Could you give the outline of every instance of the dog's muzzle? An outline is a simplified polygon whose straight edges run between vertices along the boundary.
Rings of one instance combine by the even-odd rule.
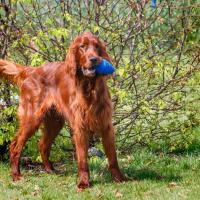
[[[96,75],[96,71],[94,67],[88,69],[84,69],[83,67],[81,68],[84,76],[90,77],[94,77]]]

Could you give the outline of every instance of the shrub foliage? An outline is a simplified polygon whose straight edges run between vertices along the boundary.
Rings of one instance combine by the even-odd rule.
[[[171,151],[181,148],[187,149],[195,138],[194,130],[199,124],[199,76],[200,48],[199,50],[200,34],[199,26],[200,6],[197,0],[187,1],[172,1],[168,0],[158,1],[156,8],[151,7],[151,1],[147,0],[119,0],[115,1],[107,0],[95,1],[81,0],[74,1],[70,0],[63,1],[51,0],[14,0],[10,1],[1,1],[0,12],[0,56],[25,65],[37,66],[46,62],[65,59],[67,49],[73,38],[82,32],[87,31],[93,32],[105,41],[109,52],[117,69],[115,76],[109,82],[114,108],[114,122],[116,129],[118,146],[122,150],[128,150],[137,145],[145,145],[157,149],[164,148]],[[2,84],[0,101],[1,107],[0,145],[11,138],[17,125],[14,115],[18,98],[16,89],[6,84]],[[13,120],[8,121],[11,116]]]

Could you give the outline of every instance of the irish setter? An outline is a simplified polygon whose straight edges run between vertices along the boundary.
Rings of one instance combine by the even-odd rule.
[[[43,124],[43,134],[39,142],[39,148],[45,169],[48,172],[52,171],[52,166],[49,160],[50,151],[53,141],[67,120],[73,132],[73,140],[75,145],[78,165],[78,173],[79,177],[78,188],[83,189],[89,187],[89,171],[87,159],[88,151],[88,142],[90,137],[94,134],[99,134],[102,138],[103,145],[108,159],[110,169],[113,179],[117,182],[121,182],[125,180],[119,168],[116,153],[114,132],[112,122],[112,107],[111,100],[106,82],[107,77],[102,75],[97,75],[92,67],[101,62],[102,58],[110,60],[104,44],[94,35],[90,33],[83,33],[73,41],[69,49],[65,62],[52,62],[36,68],[15,64],[4,60],[0,60],[0,75],[18,86],[21,93],[17,115],[19,120],[19,129],[10,146],[10,160],[12,177],[14,181],[20,180],[21,177],[19,163],[20,157],[23,147],[28,139],[34,134],[41,124]]]

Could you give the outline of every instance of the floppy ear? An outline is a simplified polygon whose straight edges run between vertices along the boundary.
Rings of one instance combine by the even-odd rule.
[[[106,59],[107,61],[111,62],[111,58],[109,56],[106,51],[106,47],[104,43],[105,42],[100,41],[100,45],[101,49],[100,50],[101,52],[100,53],[102,58]]]
[[[69,49],[68,53],[66,57],[66,61],[65,59],[67,66],[67,72],[73,75],[76,75],[77,67],[76,57],[77,51],[76,46],[73,44],[72,44]]]

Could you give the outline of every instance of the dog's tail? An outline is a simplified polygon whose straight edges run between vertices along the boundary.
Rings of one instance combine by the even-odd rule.
[[[22,66],[17,64],[15,64],[6,60],[4,60],[0,59],[0,78],[4,78],[9,81],[13,84],[18,86],[20,87],[23,81],[27,76],[27,67]]]

